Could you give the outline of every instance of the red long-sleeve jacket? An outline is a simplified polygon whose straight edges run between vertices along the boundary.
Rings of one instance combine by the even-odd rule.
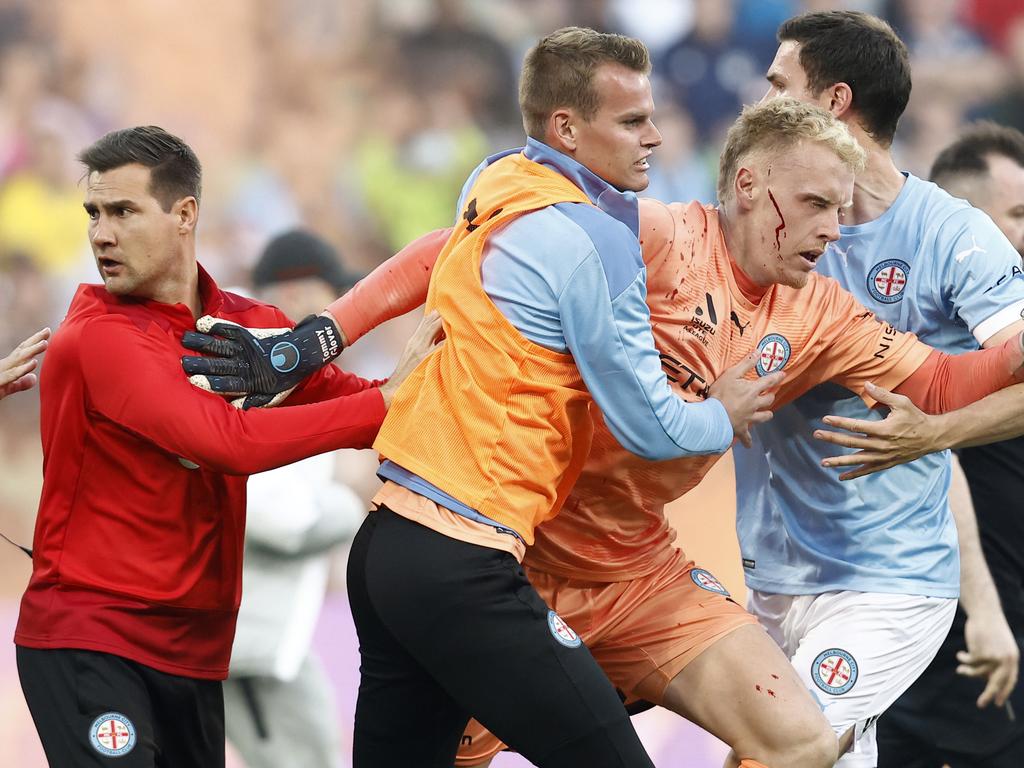
[[[345,447],[370,447],[386,411],[377,385],[329,365],[305,383],[281,409],[239,411],[218,396],[193,388],[180,369],[181,335],[195,324],[187,306],[117,298],[100,286],[81,286],[47,353],[40,384],[44,482],[34,537],[33,572],[21,606],[14,642],[26,647],[87,649],[119,655],[172,674],[217,680],[226,677],[240,595],[247,475],[292,462],[312,454]],[[278,327],[290,324],[279,310],[220,290],[200,267],[200,291],[205,312],[249,326]]]

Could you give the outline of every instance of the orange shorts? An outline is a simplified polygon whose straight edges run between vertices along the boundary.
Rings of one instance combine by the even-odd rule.
[[[728,597],[728,593],[712,574],[688,561],[681,550],[673,550],[673,554],[658,570],[635,580],[619,582],[590,582],[554,576],[525,567],[528,577],[541,596],[583,640],[608,677],[628,702],[640,699],[659,705],[667,685],[685,666],[717,641],[742,626],[757,623],[756,618]],[[504,745],[475,720],[471,720],[464,734],[456,762],[458,766],[477,766],[504,749]]]

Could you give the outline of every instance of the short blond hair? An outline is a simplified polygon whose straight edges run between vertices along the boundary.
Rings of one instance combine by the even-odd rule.
[[[520,106],[527,135],[536,139],[543,139],[547,120],[556,109],[566,107],[575,109],[588,121],[595,115],[600,105],[598,96],[593,86],[593,77],[598,66],[608,63],[619,64],[629,69],[646,74],[651,70],[650,54],[642,41],[622,35],[598,32],[592,29],[580,27],[567,27],[558,30],[542,39],[527,53],[522,68],[519,89]]]
[[[728,131],[725,146],[721,154],[717,191],[719,200],[724,202],[730,197],[734,178],[738,168],[754,152],[774,154],[787,150],[801,141],[819,142],[827,146],[855,173],[862,172],[866,162],[866,153],[842,122],[820,107],[789,98],[778,97],[744,108],[740,116]]]

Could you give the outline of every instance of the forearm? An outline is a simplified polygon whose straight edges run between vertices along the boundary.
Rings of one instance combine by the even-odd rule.
[[[1003,388],[1024,381],[1024,348],[1021,344],[1021,337],[1017,335],[995,348],[954,355],[934,351],[918,369],[893,391],[910,398],[918,408],[927,413],[944,413],[962,408]]]
[[[344,295],[324,309],[336,322],[347,347],[370,330],[387,321],[411,311],[425,302],[433,267],[452,230],[450,228],[433,231],[415,240],[375,269]]]
[[[952,462],[952,475],[949,496],[950,507],[956,524],[960,550],[961,572],[961,587],[960,602],[968,616],[987,610],[1000,610],[999,597],[983,554],[975,513],[966,479],[955,456]]]
[[[206,469],[227,474],[246,475],[269,470],[322,452],[343,448],[365,448],[371,445],[387,411],[379,389],[372,388],[313,404],[279,409],[236,409],[220,397],[192,387],[173,367],[176,361],[171,359],[164,370],[145,375],[142,359],[136,368],[141,378],[131,387],[109,366],[97,363],[87,375],[90,407],[98,414],[157,445],[172,454],[189,460]]]
[[[372,388],[379,387],[387,380],[367,380],[345,371],[335,365],[327,365],[305,380],[280,406],[284,407],[308,404],[349,395]]]
[[[929,417],[929,428],[933,433],[936,450],[971,447],[1011,439],[1024,434],[1024,385],[1018,384],[1000,390],[958,410]]]
[[[244,411],[233,408],[218,397],[197,392],[198,397],[210,401],[211,408],[201,408],[187,413],[179,404],[171,414],[155,409],[139,412],[132,409],[121,414],[125,426],[150,437],[156,443],[206,469],[226,474],[247,475],[279,467],[323,452],[345,448],[367,448],[372,445],[386,412],[379,389],[370,390],[309,405],[276,409],[252,409]]]
[[[696,403],[687,403],[670,389],[655,346],[648,313],[641,288],[625,291],[601,311],[595,311],[593,295],[600,295],[597,289],[582,291],[579,304],[571,305],[563,297],[561,315],[567,341],[586,384],[600,407],[610,431],[626,449],[649,460],[663,460],[682,456],[721,453],[728,449],[733,437],[729,415],[719,400],[711,399]]]

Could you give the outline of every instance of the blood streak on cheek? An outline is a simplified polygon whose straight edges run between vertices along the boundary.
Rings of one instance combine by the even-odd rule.
[[[781,251],[780,238],[780,234],[786,228],[786,223],[779,206],[769,187],[768,191],[768,195],[776,211],[780,221],[780,225],[775,228],[775,241],[777,250]]]

